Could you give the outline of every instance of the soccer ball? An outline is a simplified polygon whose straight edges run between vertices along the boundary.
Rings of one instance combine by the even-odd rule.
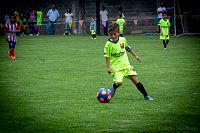
[[[106,88],[100,88],[99,91],[98,91],[96,96],[99,102],[104,103],[108,103],[111,99],[110,90]]]

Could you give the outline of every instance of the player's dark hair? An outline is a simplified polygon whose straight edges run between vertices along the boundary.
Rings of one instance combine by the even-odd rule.
[[[109,27],[109,31],[108,29],[109,33],[111,31],[119,32],[119,28],[118,24],[111,24]]]
[[[106,9],[105,5],[102,5],[101,8],[103,11]]]
[[[164,16],[164,14],[167,15],[167,11],[164,11],[163,14]]]
[[[121,13],[117,15],[120,16],[118,17],[122,18],[122,14]]]

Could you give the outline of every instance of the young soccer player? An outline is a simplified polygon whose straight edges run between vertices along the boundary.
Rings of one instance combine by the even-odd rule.
[[[119,32],[121,37],[123,37],[123,32],[125,21],[123,17],[122,19],[122,14],[120,14],[122,13],[118,14],[117,19],[115,23],[119,25]]]
[[[160,26],[160,38],[163,42],[164,49],[166,49],[169,42],[169,37],[170,39],[169,35],[170,37],[170,22],[168,18],[167,17],[167,12],[164,12],[163,14],[163,18],[160,20],[158,25]]]
[[[39,8],[38,7],[36,19],[37,23],[37,33],[38,31],[37,35],[38,37],[40,33],[39,33],[41,29],[43,20],[43,13],[41,9]]]
[[[145,100],[151,101],[154,99],[150,96],[149,96],[145,89],[143,85],[137,78],[137,74],[135,70],[131,65],[128,59],[128,57],[126,51],[130,53],[139,61],[141,61],[141,58],[138,56],[137,55],[127,43],[126,39],[124,37],[120,37],[119,34],[119,28],[117,24],[114,24],[109,27],[109,35],[110,37],[106,43],[104,47],[104,56],[106,61],[107,69],[108,74],[112,74],[113,78],[113,83],[110,89],[111,93],[111,97],[113,97],[115,94],[117,88],[121,86],[123,82],[123,78],[126,77],[130,79],[136,86],[139,91],[143,94]]]
[[[9,45],[10,52],[9,50],[8,54],[9,58],[14,59],[16,59],[16,56],[14,52],[15,50],[16,40],[17,34],[16,36],[17,31],[19,33],[21,31],[20,26],[17,22],[16,19],[15,15],[10,15],[10,23],[6,24],[5,27],[4,32],[5,30],[6,35],[6,39]]]
[[[92,17],[90,24],[90,31],[92,36],[91,39],[96,39],[96,22],[94,17]]]

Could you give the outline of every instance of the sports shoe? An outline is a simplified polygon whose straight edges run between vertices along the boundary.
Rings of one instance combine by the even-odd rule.
[[[16,55],[12,55],[14,56],[11,56],[11,59],[15,60],[16,59]]]
[[[147,96],[146,95],[145,100],[149,101],[153,101],[154,100],[151,96]]]
[[[114,97],[116,89],[115,90],[112,86],[110,90],[111,92],[110,93],[111,97]]]

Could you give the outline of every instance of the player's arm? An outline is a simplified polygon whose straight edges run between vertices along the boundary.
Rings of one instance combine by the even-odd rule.
[[[163,35],[162,28],[160,24],[160,34]]]
[[[3,30],[5,34],[8,33],[9,30],[8,29],[5,25],[3,28]]]
[[[19,24],[17,24],[17,28],[16,28],[15,32],[20,32],[21,30],[21,28]]]
[[[104,48],[104,55],[107,68],[108,75],[109,74],[111,74],[112,70],[111,72],[110,62],[110,58],[109,53],[110,53],[108,44],[107,42]]]
[[[131,53],[140,63],[141,59],[132,49],[131,46],[126,46],[125,48],[127,52]]]
[[[161,27],[162,23],[161,25],[161,19],[158,24],[160,31],[161,36],[163,34],[162,31],[162,25]]]
[[[111,73],[110,61],[109,57],[105,57],[106,61],[107,70],[108,74],[112,74]]]
[[[170,35],[170,25],[168,28],[168,35]]]
[[[170,36],[170,29],[171,25],[169,21],[168,26],[169,24],[168,29],[168,33]]]

